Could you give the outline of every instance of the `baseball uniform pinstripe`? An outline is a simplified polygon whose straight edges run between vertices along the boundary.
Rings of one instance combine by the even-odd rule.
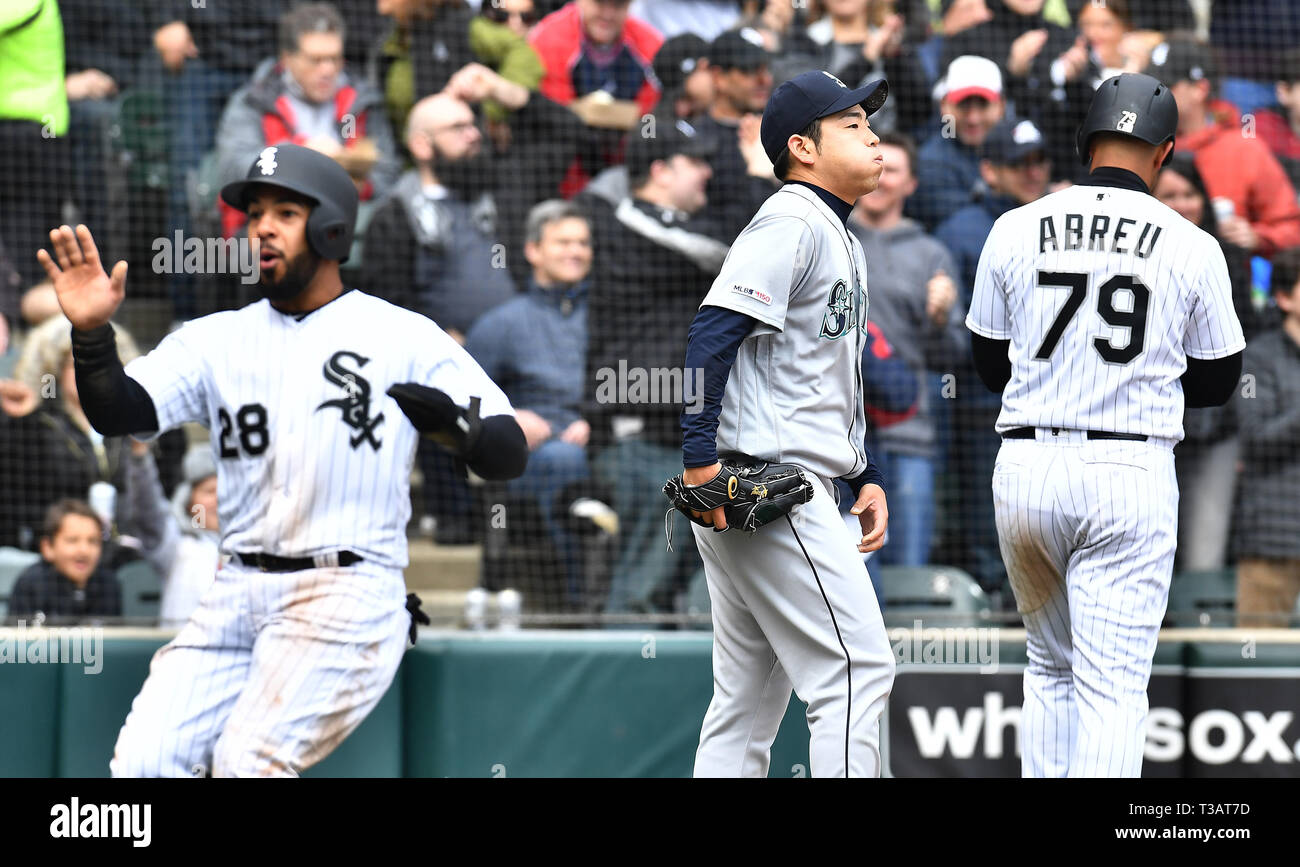
[[[1025,776],[1137,776],[1141,772],[1149,674],[1158,632],[1165,610],[1175,551],[1178,501],[1172,446],[1182,438],[1183,394],[1180,380],[1189,358],[1218,359],[1239,352],[1246,345],[1233,308],[1226,266],[1218,242],[1148,194],[1120,187],[1081,184],[1007,213],[995,225],[982,251],[967,326],[980,337],[1010,341],[1011,375],[996,428],[1003,435],[1032,427],[1030,438],[1003,440],[992,481],[1001,549],[1029,636],[1022,729],[1022,769]],[[1145,441],[1089,438],[1087,431],[1147,437]]]
[[[387,690],[402,655],[409,623],[402,570],[407,564],[408,482],[418,434],[386,390],[393,383],[416,382],[440,389],[462,406],[478,395],[483,416],[514,414],[506,398],[463,349],[429,320],[358,291],[350,291],[306,315],[281,314],[264,301],[190,322],[125,369],[154,401],[160,430],[198,421],[214,430],[223,552],[316,559],[316,568],[290,572],[262,572],[234,561],[222,568],[189,624],[153,658],[149,676],[121,731],[111,766],[114,775],[169,776],[209,768],[214,775],[295,774],[327,755],[369,712]],[[346,568],[337,563],[337,551],[353,551],[364,560]]]
[[[879,719],[893,683],[894,658],[857,542],[837,511],[832,479],[859,475],[867,466],[861,360],[867,321],[866,263],[859,243],[814,191],[789,183],[770,197],[736,241],[703,304],[741,312],[760,322],[740,348],[723,396],[717,439],[718,454],[742,454],[800,466],[820,481],[811,501],[751,535],[692,526],[705,566],[714,626],[714,695],[704,722],[695,765],[695,776],[766,776],[771,745],[793,689],[808,706],[813,776],[880,775]]]

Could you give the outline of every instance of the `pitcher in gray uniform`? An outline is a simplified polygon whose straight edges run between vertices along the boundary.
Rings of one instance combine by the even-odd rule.
[[[695,776],[767,776],[772,744],[793,690],[807,706],[813,776],[880,776],[879,720],[894,681],[894,658],[861,554],[881,547],[889,515],[881,476],[867,449],[860,359],[867,336],[867,269],[860,243],[844,228],[855,200],[876,188],[884,164],[867,118],[885,102],[888,88],[882,80],[853,91],[829,73],[813,70],[777,87],[763,115],[761,141],[783,186],[769,198],[736,240],[689,330],[686,367],[704,390],[702,402],[689,395],[683,419],[685,483],[703,485],[720,472],[719,455],[795,464],[816,481],[813,498],[783,518],[750,534],[727,528],[722,508],[701,515],[713,528],[691,525],[703,559],[712,608],[714,695],[704,721],[694,769]],[[844,478],[855,493],[862,536],[857,540],[836,511],[835,478]]]

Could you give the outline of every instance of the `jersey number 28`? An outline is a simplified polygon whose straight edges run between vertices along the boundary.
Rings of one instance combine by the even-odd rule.
[[[245,404],[237,410],[235,416],[238,426],[237,437],[239,444],[248,455],[253,456],[261,455],[269,445],[268,417],[266,408],[259,403]],[[231,417],[224,407],[220,407],[218,413],[221,429],[219,438],[220,454],[222,459],[239,457],[239,452],[231,441],[235,432]]]
[[[1129,339],[1126,345],[1116,346],[1111,340],[1098,337],[1093,340],[1094,348],[1106,362],[1114,364],[1128,364],[1143,352],[1150,291],[1138,278],[1130,275],[1113,275],[1101,285],[1097,298],[1097,312],[1106,323],[1114,327],[1129,329]],[[1038,360],[1049,360],[1068,324],[1083,304],[1087,296],[1089,274],[1074,272],[1054,272],[1038,271],[1038,286],[1068,288],[1071,292],[1034,356]],[[1120,310],[1115,307],[1116,293],[1125,289],[1132,294],[1132,310]]]

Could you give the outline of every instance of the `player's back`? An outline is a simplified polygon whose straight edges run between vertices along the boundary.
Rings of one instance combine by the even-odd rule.
[[[1214,358],[1240,350],[1222,317],[1232,315],[1229,280],[1221,251],[1215,239],[1145,192],[1113,186],[1079,185],[1054,193],[1000,217],[983,248],[968,325],[980,336],[1011,341],[1012,377],[1005,390],[998,431],[1030,426],[1094,430],[1181,439],[1183,399],[1179,378],[1187,368],[1187,357]]]

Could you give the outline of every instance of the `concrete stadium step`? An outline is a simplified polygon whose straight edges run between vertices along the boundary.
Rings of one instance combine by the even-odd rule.
[[[409,544],[409,555],[410,563],[405,573],[407,587],[410,592],[457,591],[464,592],[478,585],[480,579],[481,545],[441,546],[427,539],[410,539]]]

